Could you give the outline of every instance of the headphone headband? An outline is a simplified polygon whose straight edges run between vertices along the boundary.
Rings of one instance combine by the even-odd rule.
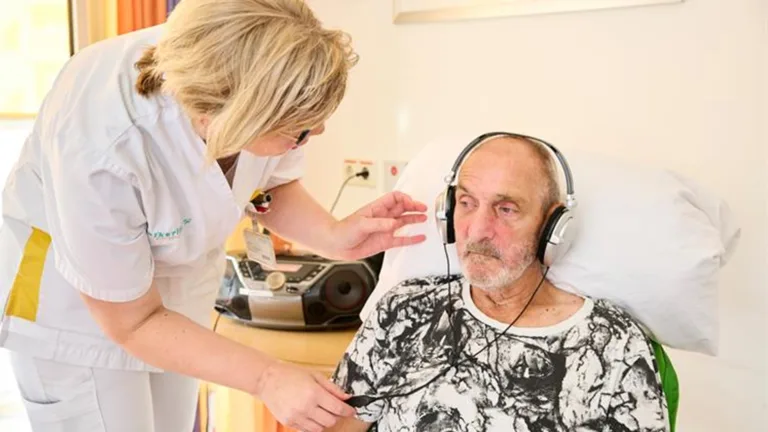
[[[470,153],[476,149],[481,144],[491,138],[500,137],[507,137],[528,140],[542,145],[549,149],[554,154],[562,168],[565,177],[566,187],[566,206],[570,208],[575,205],[574,188],[573,179],[570,168],[565,158],[559,150],[553,145],[541,139],[526,135],[506,132],[488,132],[476,138],[464,148],[455,161],[451,169],[451,173],[446,180],[449,185],[453,183],[458,175],[461,166]]]

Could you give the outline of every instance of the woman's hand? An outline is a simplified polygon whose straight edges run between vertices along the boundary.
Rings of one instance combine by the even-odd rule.
[[[415,201],[402,192],[392,192],[387,194],[339,222],[312,198],[297,180],[277,187],[271,190],[273,198],[271,207],[272,211],[259,217],[259,222],[285,239],[293,241],[314,252],[327,258],[347,260],[361,259],[391,248],[416,244],[425,240],[425,236],[395,237],[394,232],[405,225],[424,222],[426,218],[427,205]]]
[[[289,427],[306,432],[321,432],[326,428],[333,426],[340,417],[352,417],[355,413],[354,409],[342,401],[350,397],[319,373],[316,373],[283,363],[275,363],[263,371],[255,396],[265,403],[267,407],[279,422]]]
[[[399,192],[390,192],[344,219],[336,223],[332,230],[332,238],[335,245],[333,254],[335,258],[353,260],[367,257],[391,248],[411,245],[419,243],[425,240],[425,235],[420,235],[405,237],[398,237],[394,235],[395,231],[405,225],[425,222],[427,216],[423,213],[428,209],[425,204],[412,200],[409,195]]]

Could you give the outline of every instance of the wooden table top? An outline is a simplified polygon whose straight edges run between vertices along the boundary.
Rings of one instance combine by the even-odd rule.
[[[308,367],[330,376],[356,333],[357,328],[342,330],[310,331],[294,331],[263,329],[241,323],[222,315],[216,327],[216,332],[239,343],[257,349],[272,357],[295,364]]]

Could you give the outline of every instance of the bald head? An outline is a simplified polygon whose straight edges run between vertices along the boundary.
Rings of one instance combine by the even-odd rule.
[[[542,211],[547,211],[561,201],[558,177],[558,172],[550,151],[541,144],[524,138],[516,138],[503,136],[490,139],[480,145],[467,159],[463,165],[465,167],[475,165],[471,160],[476,157],[482,159],[474,161],[481,164],[485,161],[492,160],[509,169],[523,169],[526,178],[530,179],[530,187],[536,187],[541,198]]]

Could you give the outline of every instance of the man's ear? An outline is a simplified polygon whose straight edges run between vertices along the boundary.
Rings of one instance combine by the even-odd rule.
[[[563,202],[559,201],[554,203],[545,211],[543,215],[543,219],[541,220],[538,232],[539,232],[539,239],[542,235],[547,223],[557,208],[565,205]]]
[[[561,201],[556,201],[558,202],[553,203],[547,211],[545,215],[545,220],[550,218],[555,211],[558,207],[565,206],[565,203]]]

